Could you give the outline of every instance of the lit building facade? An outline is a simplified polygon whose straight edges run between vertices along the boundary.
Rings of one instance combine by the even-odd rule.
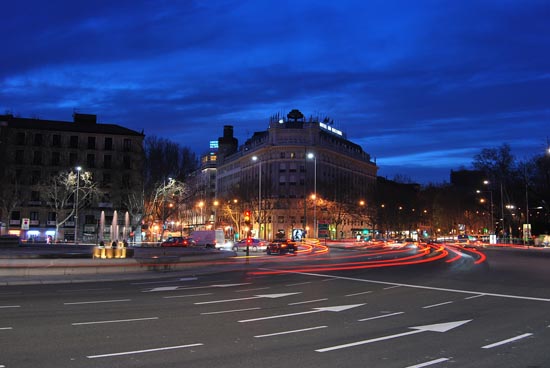
[[[360,146],[346,139],[345,134],[328,122],[312,118],[307,121],[299,110],[292,110],[285,119],[277,116],[271,118],[267,130],[254,133],[242,146],[238,147],[231,127],[224,127],[224,137],[220,138],[216,178],[217,199],[226,202],[238,200],[240,204],[234,211],[251,212],[250,222],[240,229],[241,236],[250,235],[271,240],[283,232],[287,238],[296,231],[306,231],[306,237],[327,237],[334,238],[354,236],[353,230],[366,226],[368,212],[365,207],[369,205],[376,184],[377,166]],[[219,224],[223,225],[232,222],[220,212]]]
[[[97,183],[101,193],[97,201],[87,203],[78,213],[77,230],[77,240],[87,242],[97,242],[101,214],[105,215],[105,229],[109,229],[114,217],[121,224],[120,229],[124,227],[127,197],[133,191],[141,191],[143,186],[142,176],[143,150],[143,134],[117,125],[97,123],[96,115],[74,113],[74,122],[57,121],[15,117],[11,115],[0,115],[0,152],[3,162],[0,172],[2,177],[1,210],[2,234],[7,233],[15,234],[28,241],[42,241],[55,235],[56,215],[52,210],[45,195],[45,185],[50,177],[55,176],[62,172],[75,171],[77,167],[81,167],[82,172],[91,173],[92,180]],[[75,240],[75,218],[62,224],[56,239],[71,241]],[[67,207],[74,206],[74,202],[68,202]],[[10,200],[16,192],[15,200]],[[117,209],[119,216],[113,215]],[[123,234],[116,234],[117,239]]]

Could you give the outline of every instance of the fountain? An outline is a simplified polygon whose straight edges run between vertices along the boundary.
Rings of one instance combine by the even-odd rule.
[[[98,239],[100,242],[104,240],[105,222],[105,212],[103,211],[101,211],[100,219],[99,223],[98,234]]]
[[[113,216],[110,234],[111,238],[111,242],[114,241],[118,240],[118,220],[117,211],[115,210],[113,214]]]
[[[123,239],[127,240],[129,236],[130,230],[130,220],[129,213],[130,212],[126,211],[125,216],[125,221],[124,230]]]

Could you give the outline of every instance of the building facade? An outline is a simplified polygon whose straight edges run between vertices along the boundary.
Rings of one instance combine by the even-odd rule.
[[[226,203],[240,203],[233,209],[235,213],[223,211],[218,216],[219,225],[225,226],[235,221],[236,213],[250,215],[250,219],[245,219],[245,225],[237,231],[243,236],[250,235],[271,240],[281,234],[289,238],[290,234],[301,236],[337,238],[354,235],[352,230],[367,227],[368,207],[376,182],[377,166],[360,146],[346,139],[345,134],[331,125],[328,120],[310,119],[306,121],[301,111],[293,110],[285,117],[274,116],[270,120],[268,130],[255,133],[239,148],[227,126],[224,130],[224,137],[220,138],[217,167],[217,200]]]
[[[49,238],[65,241],[75,241],[75,229],[77,233],[77,241],[92,242],[98,239],[123,236],[122,231],[128,232],[127,199],[130,192],[142,189],[143,134],[114,124],[99,124],[95,115],[74,113],[74,122],[21,118],[10,115],[0,115],[0,153],[2,157],[0,203],[2,234],[7,233],[15,234],[28,241],[44,241]],[[81,168],[80,174],[89,174],[99,189],[99,198],[76,205],[78,196],[72,196],[66,204],[66,210],[78,208],[78,218],[73,217],[62,225],[56,234],[56,223],[59,219],[46,195],[49,179],[64,172],[76,172],[77,167]]]

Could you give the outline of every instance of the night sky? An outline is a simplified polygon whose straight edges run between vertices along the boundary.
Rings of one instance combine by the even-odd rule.
[[[112,123],[175,141],[202,155],[208,150],[208,143],[222,135],[224,125],[233,125],[240,144],[257,131],[267,129],[270,116],[297,108],[306,116],[331,117],[335,126],[377,160],[380,175],[392,179],[397,173],[420,183],[449,181],[450,169],[470,168],[474,156],[484,148],[495,148],[507,142],[518,159],[525,160],[544,152],[550,132],[550,1],[466,0],[401,1],[381,0],[337,1],[263,0],[237,1],[74,1],[18,1],[2,2],[2,52],[0,63],[0,113],[8,112],[21,117],[71,121],[73,112],[96,114],[100,123]]]

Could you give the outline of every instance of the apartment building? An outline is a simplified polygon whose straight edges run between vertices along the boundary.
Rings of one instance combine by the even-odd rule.
[[[74,241],[76,229],[78,241],[92,242],[98,239],[101,218],[107,226],[100,228],[104,231],[114,220],[123,221],[127,210],[128,196],[132,191],[140,191],[142,187],[143,141],[145,135],[118,125],[98,123],[96,115],[74,113],[72,122],[16,117],[12,115],[0,115],[0,153],[2,160],[0,171],[2,186],[0,193],[0,217],[2,234],[8,233],[15,234],[29,241],[43,241],[50,236],[65,241]],[[66,221],[55,235],[56,216],[45,196],[45,185],[49,177],[57,175],[62,172],[75,171],[78,166],[82,172],[90,173],[93,180],[97,183],[101,193],[98,200],[84,205],[78,214],[77,229],[74,218]],[[67,205],[74,206],[74,198]]]

